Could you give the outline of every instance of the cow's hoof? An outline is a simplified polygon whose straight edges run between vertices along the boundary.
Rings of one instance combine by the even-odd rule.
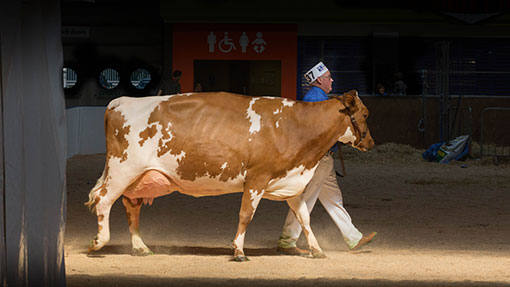
[[[95,238],[94,241],[93,239],[89,245],[87,253],[90,254],[91,254],[95,251],[99,250],[100,249],[96,247],[97,245],[97,241]]]
[[[88,257],[92,258],[96,258],[96,257],[100,258],[104,257],[104,255],[100,255],[96,252],[101,248],[97,248],[95,247],[91,244],[88,248],[86,255]]]
[[[141,248],[137,248],[139,249],[132,249],[132,255],[135,256],[145,256],[154,255],[154,254],[150,249],[146,248],[147,249]]]
[[[234,256],[234,258],[232,260],[236,262],[244,262],[249,261],[251,260],[247,257],[243,255],[244,256]]]
[[[327,258],[326,254],[322,251],[318,252],[314,252],[312,253],[312,257],[315,259],[322,259]]]

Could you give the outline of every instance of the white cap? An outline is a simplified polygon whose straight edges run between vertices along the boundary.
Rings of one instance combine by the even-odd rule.
[[[321,76],[328,71],[327,67],[321,62],[320,62],[317,64],[304,75],[307,81],[310,83],[314,82],[317,78]]]

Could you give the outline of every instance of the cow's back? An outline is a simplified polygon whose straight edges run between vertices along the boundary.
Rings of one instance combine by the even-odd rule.
[[[141,98],[119,98],[111,102],[106,112],[107,156],[108,163],[119,174],[111,176],[130,178],[126,173],[130,175],[140,175],[150,170],[159,171],[177,186],[176,190],[197,196],[241,192],[243,184],[247,177],[258,176],[263,172],[272,183],[270,189],[280,186],[279,179],[289,180],[289,173],[312,171],[317,163],[306,159],[305,149],[296,149],[296,143],[303,137],[300,120],[303,115],[302,107],[310,103],[300,103],[280,98],[268,98],[252,97],[220,92]],[[303,182],[289,190],[289,195],[299,191],[310,178],[308,174]]]
[[[206,195],[211,192],[216,194],[242,191],[242,183],[246,174],[246,161],[248,150],[244,143],[248,142],[250,123],[246,116],[246,111],[249,105],[250,98],[238,95],[223,93],[201,93],[158,97],[136,98],[123,97],[112,101],[108,107],[105,117],[107,140],[107,159],[116,170],[129,170],[132,174],[141,174],[149,170],[158,170],[171,179],[178,186],[177,190],[185,193],[192,189],[195,196]]]

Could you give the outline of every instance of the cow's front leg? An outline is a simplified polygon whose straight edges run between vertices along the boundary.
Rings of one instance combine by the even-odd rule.
[[[132,251],[133,255],[141,256],[152,255],[153,253],[144,243],[139,233],[139,218],[141,207],[144,200],[140,198],[136,199],[130,199],[124,196],[122,199],[122,201],[125,207],[129,228],[132,238]]]
[[[287,200],[288,205],[294,213],[298,221],[301,225],[309,246],[309,248],[312,252],[312,256],[315,258],[325,258],[326,256],[320,247],[317,240],[312,231],[310,225],[310,218],[307,206],[301,195]]]
[[[243,250],[244,246],[244,242],[246,230],[248,225],[251,221],[255,213],[257,207],[264,193],[264,189],[259,189],[245,188],[242,198],[241,206],[239,214],[239,223],[237,232],[235,238],[233,242],[234,254],[233,260],[239,262],[248,261],[249,259],[245,255]]]

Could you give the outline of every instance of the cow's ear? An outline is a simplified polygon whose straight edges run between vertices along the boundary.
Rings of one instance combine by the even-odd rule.
[[[345,93],[340,97],[340,101],[342,102],[346,109],[348,109],[353,108],[356,104],[356,97],[358,96],[358,92],[355,90],[350,90],[350,91]]]

